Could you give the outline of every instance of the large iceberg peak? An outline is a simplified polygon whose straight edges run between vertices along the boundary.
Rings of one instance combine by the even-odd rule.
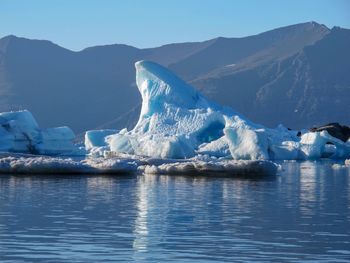
[[[117,134],[109,136],[106,141],[112,151],[116,152],[165,158],[187,158],[192,157],[198,154],[206,154],[220,157],[227,156],[231,156],[229,140],[234,137],[225,132],[226,128],[231,127],[234,122],[237,125],[255,129],[255,125],[243,118],[232,110],[220,106],[202,96],[196,89],[189,85],[166,68],[156,63],[148,61],[140,61],[135,64],[136,70],[136,82],[142,97],[142,107],[139,120],[134,129],[128,132],[121,132]],[[237,141],[231,145],[239,146],[244,145]],[[242,155],[246,158],[253,158],[249,153]]]
[[[156,63],[149,61],[139,61],[135,63],[136,71],[136,82],[142,97],[142,108],[140,117],[149,116],[156,112],[163,112],[166,105],[173,105],[182,108],[192,109],[191,108],[205,107],[205,101],[196,89],[195,89],[167,69]]]

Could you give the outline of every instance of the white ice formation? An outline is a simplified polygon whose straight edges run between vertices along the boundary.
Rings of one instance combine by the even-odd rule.
[[[75,136],[71,129],[67,127],[60,127],[44,129],[40,129],[35,119],[29,111],[23,110],[25,111],[9,112],[0,113],[0,151],[5,152],[30,153],[34,154],[53,155],[70,154],[78,148],[72,143]]]
[[[280,125],[275,129],[270,129],[252,122],[230,108],[220,106],[210,101],[189,85],[165,68],[155,63],[147,61],[138,61],[136,65],[136,82],[142,97],[142,107],[139,119],[136,125],[131,131],[123,130],[114,134],[109,131],[91,131],[86,133],[85,140],[86,148],[94,152],[105,150],[118,154],[124,154],[162,158],[185,159],[207,156],[209,158],[222,158],[238,160],[267,160],[290,159],[318,159],[323,157],[336,158],[350,158],[350,141],[345,143],[329,135],[326,131],[321,132],[305,133],[299,138],[296,131],[291,131]]]

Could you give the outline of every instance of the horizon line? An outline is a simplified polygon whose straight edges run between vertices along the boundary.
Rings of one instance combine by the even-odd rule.
[[[178,44],[201,43],[221,38],[232,39],[240,39],[255,36],[276,30],[300,25],[315,24],[319,26],[323,26],[329,30],[336,28],[340,28],[344,29],[349,30],[348,28],[338,26],[334,26],[330,28],[324,24],[312,20],[310,21],[297,23],[295,24],[291,24],[270,29],[253,34],[249,35],[239,36],[230,36],[232,37],[224,36],[218,36],[213,38],[196,41],[183,41],[167,43],[162,44],[157,46],[147,47],[139,47],[124,43],[117,43],[101,44],[89,46],[83,48],[78,50],[71,49],[64,46],[51,40],[47,39],[33,38],[11,34],[0,37],[0,40],[11,37],[19,38],[28,40],[33,41],[46,41],[72,52],[81,52],[90,48],[119,45],[122,46],[126,46],[134,48],[141,50],[158,48],[170,45]]]

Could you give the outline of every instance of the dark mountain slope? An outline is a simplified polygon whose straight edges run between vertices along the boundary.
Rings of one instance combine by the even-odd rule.
[[[92,48],[79,52],[73,52],[62,48],[47,41],[27,40],[14,37],[10,37],[6,46],[3,50],[1,58],[2,71],[1,76],[3,83],[0,89],[2,93],[1,99],[6,102],[0,103],[0,111],[24,109],[30,109],[43,126],[68,125],[78,132],[99,125],[112,119],[116,116],[134,106],[135,102],[140,100],[138,90],[131,86],[134,81],[134,62],[141,58],[142,51],[131,47],[119,45],[115,47]]]
[[[350,78],[349,74],[350,64],[350,30],[334,28],[330,33],[313,45],[308,46],[293,56],[250,67],[239,67],[231,73],[224,69],[216,71],[216,76],[213,72],[210,76],[195,80],[193,84],[199,87],[209,96],[219,102],[233,107],[255,121],[271,126],[282,123],[295,129],[323,124],[332,121],[337,121],[346,124],[350,124]]]
[[[197,53],[211,45],[217,40],[214,39],[202,42],[180,43],[164,45],[164,46],[154,48],[146,49],[145,50],[147,53],[144,59],[154,61],[161,64],[165,66],[181,61],[192,55]]]
[[[245,59],[251,63],[260,60],[264,61],[279,57],[286,57],[297,52],[307,45],[313,44],[318,40],[324,37],[329,31],[325,26],[312,22],[289,26],[277,29],[252,36],[241,38],[218,38],[210,45],[206,48],[179,62],[172,64],[168,67],[187,80],[192,80],[208,73],[214,70],[225,66],[229,68]]]

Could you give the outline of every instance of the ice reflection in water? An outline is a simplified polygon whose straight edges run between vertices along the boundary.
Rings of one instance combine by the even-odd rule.
[[[138,197],[137,204],[137,216],[135,220],[134,232],[135,238],[133,243],[133,247],[135,250],[135,252],[147,252],[148,240],[148,206],[147,183],[144,177],[143,178],[139,178],[137,186]]]
[[[146,175],[142,176],[0,176],[0,262],[152,262],[175,261],[181,262],[248,261],[298,262],[302,260],[347,262],[350,258],[350,169],[333,170],[329,163],[304,162],[283,164],[285,170],[280,176],[256,179],[218,177],[154,176]]]

